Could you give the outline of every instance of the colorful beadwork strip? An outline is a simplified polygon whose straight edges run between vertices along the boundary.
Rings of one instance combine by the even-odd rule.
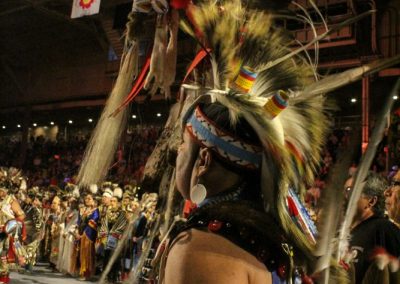
[[[318,233],[317,229],[314,223],[308,213],[307,210],[300,201],[297,195],[290,187],[287,198],[287,205],[292,218],[297,225],[311,242],[315,244],[316,242],[316,237]]]
[[[273,95],[267,102],[264,106],[264,108],[272,117],[273,118],[280,114],[288,105],[288,101],[289,97],[284,91],[280,90],[277,94]]]
[[[258,146],[252,145],[231,135],[228,133],[219,129],[202,113],[202,112],[198,105],[195,110],[188,120],[186,126],[187,129],[192,136],[194,138],[202,145],[213,150],[222,158],[227,160],[232,163],[245,168],[252,169],[257,169],[261,167],[262,155],[261,157],[262,148]]]
[[[232,88],[239,91],[247,94],[252,87],[257,77],[257,73],[253,72],[249,67],[242,66],[240,69],[239,74],[231,85],[231,89]]]

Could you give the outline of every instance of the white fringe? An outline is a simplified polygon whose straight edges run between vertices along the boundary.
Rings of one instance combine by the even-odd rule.
[[[135,43],[128,51],[122,63],[121,69],[114,87],[107,101],[98,123],[87,146],[78,175],[78,182],[79,186],[88,186],[91,184],[97,184],[102,182],[106,176],[110,166],[114,159],[114,155],[120,140],[121,133],[125,128],[127,113],[127,108],[122,109],[116,116],[110,115],[120,106],[131,89],[136,70],[135,66],[137,55],[137,46]]]

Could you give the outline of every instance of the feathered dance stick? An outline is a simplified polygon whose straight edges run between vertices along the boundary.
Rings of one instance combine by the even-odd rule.
[[[387,98],[380,115],[378,116],[377,123],[372,134],[369,144],[360,164],[354,181],[353,188],[354,188],[350,198],[343,223],[340,231],[338,247],[338,255],[337,260],[339,261],[344,256],[348,249],[348,242],[350,235],[350,229],[356,210],[357,203],[361,195],[363,189],[363,185],[369,169],[374,158],[377,148],[383,137],[387,117],[390,115],[390,111],[394,101],[393,97],[399,88],[400,84],[400,79],[398,79],[388,98]]]
[[[351,140],[350,145],[346,145],[346,151],[341,151],[339,155],[338,160],[334,166],[329,176],[327,187],[323,192],[321,200],[324,209],[322,213],[319,229],[319,236],[316,249],[314,254],[319,257],[314,269],[314,273],[319,273],[324,270],[322,283],[326,283],[330,278],[330,269],[332,257],[334,250],[332,240],[334,239],[339,223],[340,212],[342,211],[342,207],[344,195],[342,186],[348,176],[348,169],[351,164],[353,156],[359,141],[353,136]]]

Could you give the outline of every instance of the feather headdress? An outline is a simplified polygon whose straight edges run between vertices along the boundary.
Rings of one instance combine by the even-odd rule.
[[[232,0],[220,1],[203,0],[195,1],[196,6],[186,1],[175,0],[170,3],[172,8],[185,7],[189,21],[180,18],[180,27],[195,39],[204,50],[205,54],[209,55],[211,80],[201,87],[197,85],[192,88],[199,94],[204,93],[199,100],[217,102],[228,108],[230,115],[230,122],[233,126],[241,119],[245,119],[254,130],[262,143],[263,149],[260,159],[256,157],[254,166],[259,167],[262,173],[262,197],[265,210],[271,212],[279,222],[292,243],[307,254],[314,244],[308,241],[304,234],[294,222],[289,212],[287,197],[294,191],[302,191],[305,185],[312,181],[315,170],[320,159],[320,152],[330,121],[326,112],[327,106],[322,93],[344,85],[343,77],[327,77],[322,87],[316,80],[315,67],[300,55],[303,50],[329,34],[334,28],[316,37],[312,42],[301,48],[292,51],[291,41],[285,38],[284,33],[274,25],[275,16],[272,12],[285,6],[290,1]],[[166,39],[166,28],[164,23],[161,40],[153,48],[152,61],[153,65],[150,69],[150,77],[161,78],[164,73],[156,70],[157,61],[154,55],[165,57]],[[359,68],[352,78],[357,79],[360,75],[370,71]],[[184,118],[191,118],[195,105]],[[160,183],[160,191],[168,187]],[[159,228],[159,218],[153,233]],[[160,87],[162,80],[152,87]],[[136,83],[145,77],[145,71]],[[163,181],[170,178],[163,174]],[[362,15],[345,23],[359,19]],[[137,1],[137,4],[150,1]],[[142,261],[148,253],[144,252]],[[136,26],[132,31],[139,31]]]
[[[231,124],[235,125],[239,118],[244,118],[256,132],[264,148],[261,159],[262,185],[262,193],[265,210],[273,213],[280,222],[284,230],[293,238],[293,242],[304,251],[310,251],[312,244],[306,241],[304,235],[293,222],[287,208],[287,198],[290,186],[300,192],[307,183],[311,182],[317,165],[320,160],[320,152],[329,124],[324,96],[317,96],[294,103],[290,103],[296,92],[314,81],[313,68],[298,56],[294,57],[268,69],[265,66],[288,53],[290,43],[273,24],[272,15],[264,10],[248,9],[238,0],[222,1],[216,6],[214,1],[205,1],[191,10],[194,24],[206,46],[210,49],[213,80],[205,91],[212,101],[218,102],[229,109]]]

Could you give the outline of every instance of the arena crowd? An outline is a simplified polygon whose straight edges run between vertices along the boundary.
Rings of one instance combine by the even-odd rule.
[[[80,190],[75,184],[75,177],[87,142],[86,138],[74,138],[68,141],[60,140],[56,142],[48,141],[41,137],[31,140],[23,173],[12,166],[20,143],[2,139],[1,159],[4,165],[0,174],[0,192],[2,211],[7,204],[12,211],[2,222],[8,234],[15,237],[2,240],[0,245],[3,250],[0,280],[7,284],[10,269],[16,269],[23,273],[32,273],[36,262],[47,262],[52,270],[83,280],[97,280],[106,269],[112,255],[130,222],[135,219],[128,233],[128,239],[123,249],[107,270],[106,280],[110,283],[119,283],[128,278],[137,265],[144,247],[148,244],[148,233],[157,215],[157,193],[146,193],[140,186],[144,166],[148,157],[155,145],[160,131],[157,127],[152,126],[129,134],[116,156],[115,163],[108,176],[109,181]],[[363,246],[370,254],[380,247],[389,257],[400,256],[400,228],[398,224],[400,208],[399,196],[400,188],[400,174],[395,166],[389,176],[382,164],[383,149],[377,156],[365,187],[365,197],[371,197],[374,201],[368,209],[368,218],[361,214],[353,230],[363,233],[358,227],[362,225],[373,234],[383,234],[383,239],[376,239],[374,243],[367,243],[360,237],[354,239],[354,246]],[[314,183],[307,191],[305,198],[307,208],[312,219],[317,223],[319,214],[323,208],[320,203],[320,198],[330,171],[336,161],[338,153],[349,143],[351,129],[333,131],[325,147],[319,171]],[[359,259],[355,277],[359,280],[366,272],[371,261],[365,252]],[[354,164],[348,170],[349,180],[353,178],[358,165]],[[366,220],[371,220],[371,215],[378,225],[365,225]],[[344,187],[345,194],[349,194],[349,187]],[[386,215],[383,214],[386,199]]]

